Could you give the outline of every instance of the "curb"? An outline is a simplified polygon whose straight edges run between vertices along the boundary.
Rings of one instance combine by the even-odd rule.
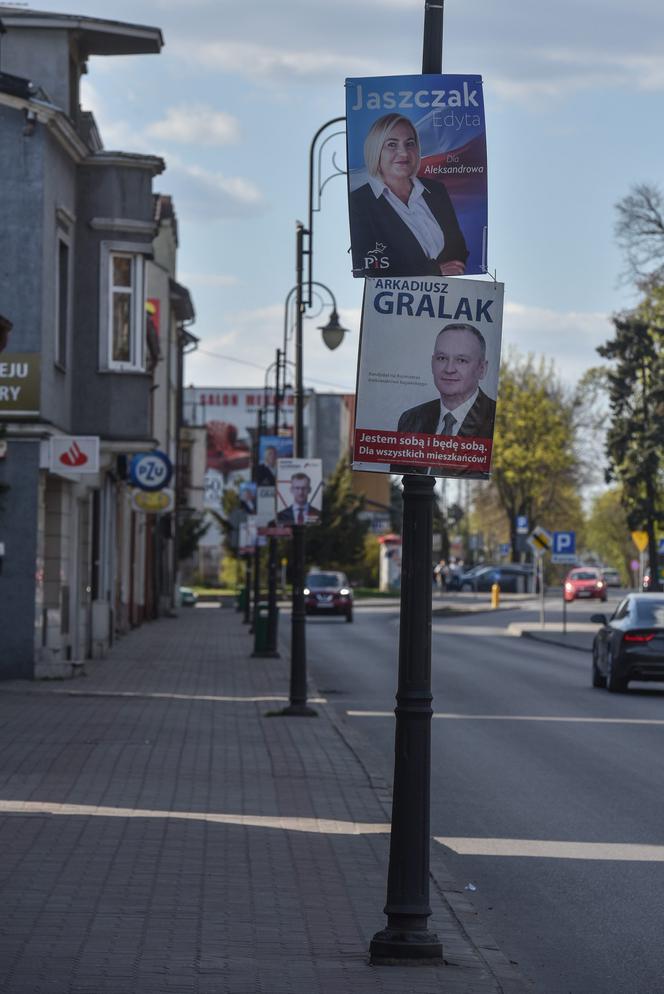
[[[543,638],[542,636],[537,633],[530,631],[521,631],[520,637],[530,639],[545,644],[562,647],[575,650],[580,652],[587,653],[592,651],[592,647],[585,647],[558,639]]]
[[[494,938],[479,919],[478,913],[448,869],[442,847],[431,839],[430,856],[430,880],[468,944],[472,947],[494,981],[500,994],[532,994],[534,988],[519,972],[515,966],[499,948]],[[375,771],[378,761],[374,756],[374,747],[343,721],[328,702],[318,706],[361,767],[386,814],[386,821],[391,821],[392,789],[382,774]],[[309,684],[314,696],[325,697],[310,679]],[[377,908],[377,929],[383,927],[380,920],[383,913]],[[445,960],[445,947],[442,954]]]

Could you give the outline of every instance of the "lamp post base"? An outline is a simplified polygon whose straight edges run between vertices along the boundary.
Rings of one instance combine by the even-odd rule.
[[[398,928],[388,927],[375,934],[370,944],[370,964],[375,965],[388,965],[403,964],[405,960],[413,965],[420,962],[430,964],[438,962],[443,964],[443,954],[442,945],[435,933],[420,929]]]
[[[275,713],[281,716],[317,717],[319,712],[305,704],[291,704]]]

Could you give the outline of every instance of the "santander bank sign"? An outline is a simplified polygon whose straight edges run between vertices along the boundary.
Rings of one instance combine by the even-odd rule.
[[[99,469],[99,436],[57,436],[50,439],[51,446],[50,471],[62,475],[88,473],[97,473]]]

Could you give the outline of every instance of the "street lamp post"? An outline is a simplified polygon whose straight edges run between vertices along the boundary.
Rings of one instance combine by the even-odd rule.
[[[305,625],[306,621],[304,588],[306,551],[306,525],[293,524],[292,562],[291,566],[292,586],[291,643],[290,702],[281,713],[285,715],[314,716],[318,713],[307,704],[307,673]],[[294,291],[296,303],[296,318],[294,352],[295,357],[294,422],[294,457],[305,458],[303,416],[304,405],[303,382],[303,320],[305,305],[303,298],[304,240],[308,232],[299,220],[296,224],[296,284],[286,297],[286,326],[288,305]],[[347,330],[340,326],[334,293],[324,284],[312,280],[313,285],[321,287],[329,293],[332,300],[332,311],[328,324],[321,328],[323,338],[328,348],[337,348]]]
[[[403,481],[402,564],[398,686],[396,698],[395,757],[390,849],[386,906],[387,927],[375,934],[370,945],[370,957],[373,964],[420,960],[429,963],[442,961],[442,945],[436,934],[428,930],[428,919],[431,914],[429,899],[431,733],[432,702],[431,685],[431,640],[433,493],[435,477],[424,475],[405,475]],[[439,74],[442,70],[443,0],[426,0],[425,9],[422,74]]]

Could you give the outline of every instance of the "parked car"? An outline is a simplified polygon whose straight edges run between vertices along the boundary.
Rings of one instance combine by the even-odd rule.
[[[579,567],[570,571],[564,582],[563,596],[566,602],[570,602],[578,598],[597,598],[604,602],[607,600],[607,587],[599,569],[592,567]]]
[[[194,606],[198,600],[198,596],[194,590],[188,587],[180,587],[179,590],[180,604],[183,606]]]
[[[331,614],[344,615],[347,622],[353,622],[353,595],[351,587],[345,574],[341,572],[329,571],[311,571],[306,577],[304,590],[306,614]]]
[[[630,680],[664,680],[664,594],[629,594],[621,601],[609,620],[604,614],[593,614],[590,620],[602,626],[594,638],[592,652],[592,686],[598,688],[606,687],[610,692],[624,692]]]
[[[531,570],[528,566],[516,564],[507,564],[503,565],[485,565],[477,569],[471,574],[465,574],[460,580],[460,590],[470,590],[480,592],[486,592],[490,591],[494,583],[499,584],[502,592],[526,592],[531,574]]]
[[[608,567],[601,568],[601,575],[607,587],[622,587],[622,582],[620,574],[617,569]]]

